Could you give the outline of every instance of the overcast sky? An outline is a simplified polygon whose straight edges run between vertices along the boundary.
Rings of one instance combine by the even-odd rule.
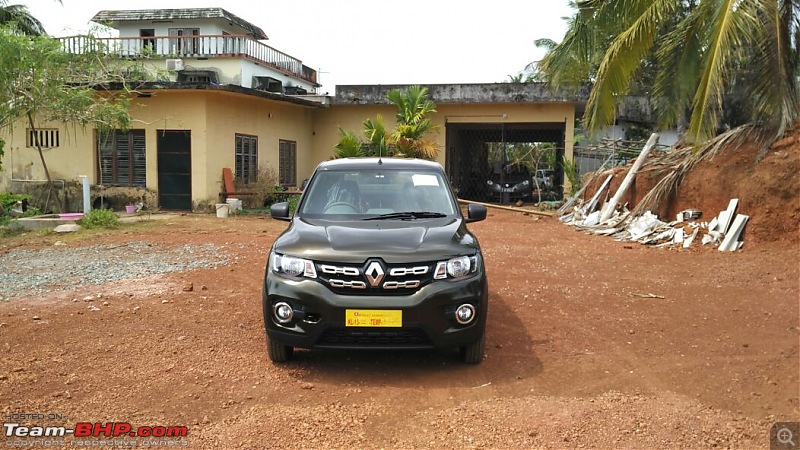
[[[539,38],[548,38],[560,42],[566,30],[564,18],[572,13],[565,0],[466,0],[456,1],[434,0],[308,0],[303,2],[236,0],[109,0],[99,1],[63,0],[63,5],[54,0],[10,0],[9,4],[25,4],[51,35],[61,37],[86,32],[91,26],[90,19],[100,10],[221,7],[262,28],[269,37],[267,44],[303,61],[305,65],[318,70],[323,92],[334,93],[334,85],[367,84],[488,83],[507,81],[509,75],[517,74],[530,62],[540,59],[544,52],[532,43]]]

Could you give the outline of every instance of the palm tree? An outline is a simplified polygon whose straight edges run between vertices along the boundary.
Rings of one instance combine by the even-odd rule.
[[[435,141],[427,136],[436,129],[429,116],[436,111],[436,104],[430,100],[428,89],[415,85],[403,91],[396,89],[389,91],[386,96],[388,100],[396,105],[398,109],[396,115],[396,129],[391,135],[391,139],[395,147],[395,156],[411,157],[427,159],[435,159],[437,152]]]
[[[369,151],[371,155],[388,156],[389,144],[389,137],[385,128],[382,115],[379,114],[374,121],[371,119],[367,119],[362,123],[364,135],[366,138]]]
[[[394,89],[388,92],[386,97],[389,101],[397,106],[396,121],[396,129],[391,133],[387,132],[382,116],[378,114],[375,119],[366,119],[362,124],[362,131],[366,142],[362,141],[354,132],[339,129],[339,142],[335,147],[334,158],[371,155],[404,157],[411,158],[435,159],[437,152],[435,141],[427,136],[436,129],[428,116],[436,111],[435,105],[429,98],[428,90],[419,86],[412,86],[405,90]]]
[[[586,8],[581,8],[573,1],[568,1],[569,6],[577,10],[573,16],[562,18],[568,23],[567,31],[561,43],[557,43],[550,39],[537,39],[534,43],[537,47],[545,49],[547,53],[538,64],[538,72],[541,78],[555,87],[561,88],[574,89],[594,81],[599,65],[612,37],[615,22],[600,23],[592,19],[591,11]]]
[[[335,147],[334,158],[363,157],[365,153],[362,142],[354,132],[348,130],[344,130],[340,126],[339,131],[339,141]]]
[[[533,81],[533,76],[530,74],[526,74],[521,72],[516,75],[508,75],[508,83],[522,84],[523,83],[529,83]]]
[[[577,11],[563,42],[555,47],[545,59],[542,69],[550,73],[549,79],[556,87],[576,79],[568,75],[567,66],[570,61],[577,61],[590,69],[589,81],[593,83],[584,119],[587,128],[592,132],[614,121],[616,95],[626,95],[642,70],[654,67],[655,75],[650,96],[661,126],[674,126],[689,110],[689,124],[685,140],[696,143],[705,142],[726,126],[722,121],[726,99],[735,88],[749,101],[745,102],[747,123],[736,131],[754,132],[767,140],[773,140],[782,135],[799,115],[798,95],[798,53],[800,8],[796,0],[584,0],[576,3]],[[597,55],[602,55],[595,72],[591,66]]]
[[[4,25],[13,23],[18,31],[27,35],[46,35],[46,31],[40,21],[31,15],[26,6],[22,5],[9,5],[7,0],[0,0],[0,24]]]

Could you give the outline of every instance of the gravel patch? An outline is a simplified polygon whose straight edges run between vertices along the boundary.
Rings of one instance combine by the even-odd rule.
[[[22,296],[39,295],[58,290],[70,290],[89,285],[99,285],[109,282],[177,272],[214,268],[229,264],[230,258],[215,244],[183,245],[166,249],[141,240],[120,245],[97,245],[73,248],[64,247],[33,250],[15,250],[0,255],[0,299]]]

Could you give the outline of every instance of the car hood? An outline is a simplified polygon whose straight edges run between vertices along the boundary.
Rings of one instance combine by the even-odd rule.
[[[273,250],[280,253],[321,261],[352,263],[361,263],[370,258],[378,257],[389,263],[398,263],[432,261],[446,259],[455,256],[473,254],[478,250],[478,242],[466,228],[462,219],[457,218],[369,221],[334,221],[296,218],[292,220],[290,227],[274,242]]]

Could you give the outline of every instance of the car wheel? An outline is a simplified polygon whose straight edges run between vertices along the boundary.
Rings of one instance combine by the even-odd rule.
[[[279,363],[283,363],[288,361],[292,359],[294,347],[284,345],[273,340],[267,337],[268,354],[272,362]]]
[[[481,362],[483,358],[485,349],[485,333],[482,333],[480,339],[473,343],[467,345],[460,348],[460,353],[462,361],[467,364],[477,364]]]

